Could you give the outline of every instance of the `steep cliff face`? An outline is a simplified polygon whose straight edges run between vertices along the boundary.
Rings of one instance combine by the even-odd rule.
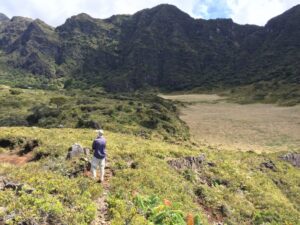
[[[0,23],[7,21],[9,21],[9,19],[5,14],[1,13],[0,14]]]
[[[41,74],[50,77],[55,77],[57,73],[55,66],[55,58],[58,52],[59,43],[58,36],[55,32],[53,28],[49,26],[40,20],[35,20],[30,22],[26,28],[16,40],[12,44],[8,46],[7,51],[10,56],[8,63],[15,67],[22,68],[28,70],[32,73],[37,75]]]
[[[14,17],[10,20],[2,20],[1,24],[0,25],[0,45],[1,49],[7,50],[14,42],[15,40],[19,38],[26,29],[28,26],[32,21],[31,19],[22,17]]]
[[[235,24],[231,19],[221,19],[211,20],[195,19],[171,5],[164,4],[153,8],[140,11],[131,16],[123,15],[114,16],[104,20],[94,18],[84,13],[70,18],[61,26],[54,29],[41,21],[18,17],[14,17],[10,20],[4,15],[0,14],[0,48],[4,52],[1,60],[14,67],[26,70],[34,74],[53,78],[61,76],[72,76],[90,83],[104,85],[107,89],[115,91],[125,91],[148,87],[157,87],[170,90],[189,89],[195,87],[236,86],[261,81],[270,81],[299,82],[300,36],[300,4],[282,14],[270,20],[265,27]]]

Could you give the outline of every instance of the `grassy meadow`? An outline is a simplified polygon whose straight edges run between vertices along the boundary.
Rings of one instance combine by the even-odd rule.
[[[181,113],[180,118],[188,124],[191,134],[194,140],[200,144],[211,145],[223,149],[243,151],[269,152],[280,151],[300,151],[300,105],[290,107],[284,106],[279,106],[272,104],[263,104],[259,103],[251,104],[245,104],[241,105],[236,103],[228,102],[229,100],[223,97],[217,95],[193,94],[187,95],[162,95],[162,97],[172,100],[184,106],[180,109]]]

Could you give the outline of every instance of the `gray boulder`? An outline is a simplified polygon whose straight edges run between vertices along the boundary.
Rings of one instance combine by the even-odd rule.
[[[282,159],[289,162],[294,166],[299,168],[300,166],[300,153],[288,153],[280,157]]]
[[[67,159],[70,159],[68,160],[78,157],[85,156],[90,154],[90,150],[87,148],[83,148],[80,144],[76,143],[72,145],[69,149],[69,151],[67,155]]]

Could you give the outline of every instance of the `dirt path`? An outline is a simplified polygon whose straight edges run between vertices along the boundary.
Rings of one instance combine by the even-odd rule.
[[[107,198],[109,194],[110,184],[110,180],[113,175],[111,169],[108,164],[107,166],[106,164],[104,181],[102,184],[104,190],[102,196],[100,197],[96,200],[97,210],[95,219],[92,224],[93,225],[110,225],[109,211],[108,207]]]
[[[96,200],[97,210],[95,219],[92,223],[92,225],[110,225],[109,211],[108,207],[107,198],[109,193],[110,185],[110,180],[113,175],[112,171],[109,165],[106,165],[105,172],[104,182],[98,185],[102,185],[104,190],[103,189],[103,194]],[[15,150],[14,152],[6,153],[1,153],[0,156],[0,163],[7,163],[18,166],[21,166],[29,162],[33,159],[33,155],[31,152],[27,154],[20,156]],[[84,175],[91,177],[91,174],[92,173],[88,172]]]
[[[0,163],[7,163],[15,165],[20,166],[25,164],[33,159],[33,154],[29,153],[25,155],[21,156],[15,153],[3,153],[1,154],[0,155]]]

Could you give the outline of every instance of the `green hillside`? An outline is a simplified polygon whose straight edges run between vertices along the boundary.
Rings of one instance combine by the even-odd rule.
[[[90,128],[97,129],[102,128],[106,130],[128,133],[148,139],[156,138],[162,140],[181,143],[189,141],[189,132],[187,126],[178,117],[178,110],[171,102],[151,94],[125,94],[115,94],[107,93],[101,89],[90,89],[86,90],[74,89],[50,90],[28,89],[12,88],[2,85],[0,88],[0,98],[1,102],[0,111],[0,126],[36,126],[50,128],[64,127],[73,128]]]
[[[34,75],[38,79],[54,79],[73,80],[85,86],[101,86],[110,91],[130,91],[157,88],[168,91],[189,90],[196,88],[208,90],[219,88],[228,89],[248,85],[254,85],[260,82],[268,82],[268,91],[293,84],[299,85],[299,49],[300,7],[297,5],[280,15],[272,19],[263,27],[251,25],[240,25],[235,23],[230,19],[218,19],[212,20],[194,19],[174,6],[166,4],[162,4],[153,8],[142,10],[132,15],[118,15],[105,19],[97,19],[83,13],[70,18],[61,26],[54,28],[37,19],[33,20],[21,17],[13,17],[10,21],[3,14],[0,25],[0,48],[1,52],[0,63]],[[295,97],[287,96],[288,92],[280,92],[278,96],[289,100]]]
[[[194,216],[198,213],[202,224],[206,224],[218,221],[228,224],[297,224],[300,219],[299,207],[300,203],[299,174],[298,169],[278,158],[278,154],[263,154],[259,155],[253,152],[244,152],[220,151],[216,149],[198,148],[188,148],[156,141],[145,140],[134,136],[110,132],[106,132],[106,137],[108,141],[108,170],[112,171],[113,175],[110,179],[108,200],[111,224],[151,224],[147,213],[143,214],[142,206],[137,203],[137,196],[155,196],[161,200],[166,199],[171,203],[170,210],[161,205],[161,211],[174,210],[185,218],[189,213]],[[47,221],[51,224],[88,224],[95,218],[97,205],[94,201],[101,195],[102,191],[101,185],[97,184],[80,172],[75,172],[82,161],[74,160],[66,161],[66,157],[69,147],[76,142],[89,148],[95,135],[94,131],[83,129],[57,129],[19,128],[1,128],[0,136],[1,150],[2,154],[13,150],[4,147],[4,140],[9,140],[14,148],[29,140],[36,140],[40,145],[31,152],[35,160],[22,166],[17,166],[1,163],[0,170],[0,177],[14,183],[23,183],[22,189],[18,191],[7,188],[0,192],[1,216],[5,218],[11,214],[9,222],[15,224],[22,221],[28,223]],[[195,168],[183,167],[177,170],[168,161],[188,156],[198,156],[201,154],[202,162]],[[178,224],[170,222],[166,219],[162,224]]]

